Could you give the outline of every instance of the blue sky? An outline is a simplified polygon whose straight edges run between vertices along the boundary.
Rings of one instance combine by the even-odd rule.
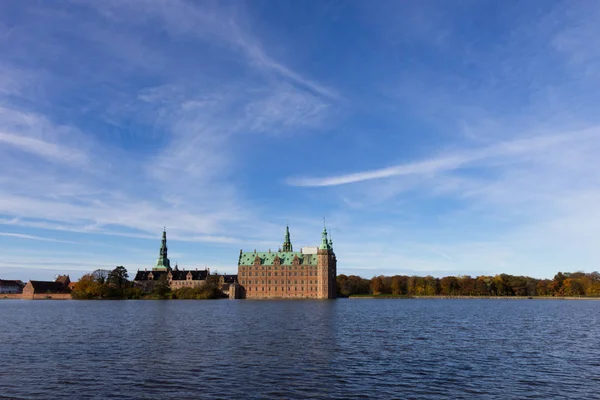
[[[95,269],[124,265],[131,272],[155,264],[163,226],[167,227],[171,260],[186,268],[205,267],[235,274],[238,251],[280,247],[287,220],[295,247],[318,244],[325,216],[339,261],[338,272],[370,277],[376,274],[520,274],[551,278],[557,271],[600,270],[600,114],[597,110],[600,98],[600,3],[592,1],[377,1],[303,1],[199,2],[168,0],[22,2],[2,1],[0,7],[0,279],[49,279],[61,272],[76,277]]]

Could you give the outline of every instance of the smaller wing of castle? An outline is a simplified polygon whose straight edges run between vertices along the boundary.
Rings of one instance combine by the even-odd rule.
[[[157,261],[154,267],[150,270],[138,270],[134,279],[135,283],[141,284],[145,282],[157,281],[165,278],[172,290],[188,287],[199,287],[205,284],[207,279],[210,275],[210,269],[206,267],[203,271],[197,269],[193,270],[179,269],[177,264],[172,269],[168,256],[168,252],[166,230],[163,230],[161,244]],[[219,277],[221,285],[227,283],[234,283],[237,279],[237,275],[224,275]]]

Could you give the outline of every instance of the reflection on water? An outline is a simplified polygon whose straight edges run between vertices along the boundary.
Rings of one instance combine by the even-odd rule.
[[[600,301],[491,300],[361,300],[305,301],[37,301],[2,300],[0,304],[0,398],[49,398],[59,395],[64,398],[186,399],[209,398],[441,398],[600,398]]]

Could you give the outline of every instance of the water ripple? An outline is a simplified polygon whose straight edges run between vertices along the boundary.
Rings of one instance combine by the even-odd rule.
[[[0,399],[46,399],[58,393],[64,398],[91,399],[231,399],[346,399],[350,398],[423,399],[452,398],[502,399],[599,398],[600,377],[600,303],[591,301],[415,300],[259,301],[123,301],[79,302],[2,300],[0,304]]]

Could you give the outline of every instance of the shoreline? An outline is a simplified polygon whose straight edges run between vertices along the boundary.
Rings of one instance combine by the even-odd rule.
[[[580,297],[566,296],[562,297],[554,296],[392,296],[394,295],[386,296],[378,296],[367,295],[363,296],[349,296],[348,299],[392,299],[399,300],[422,299],[443,299],[447,300],[466,299],[475,299],[498,300],[576,300],[600,300],[600,297]]]

